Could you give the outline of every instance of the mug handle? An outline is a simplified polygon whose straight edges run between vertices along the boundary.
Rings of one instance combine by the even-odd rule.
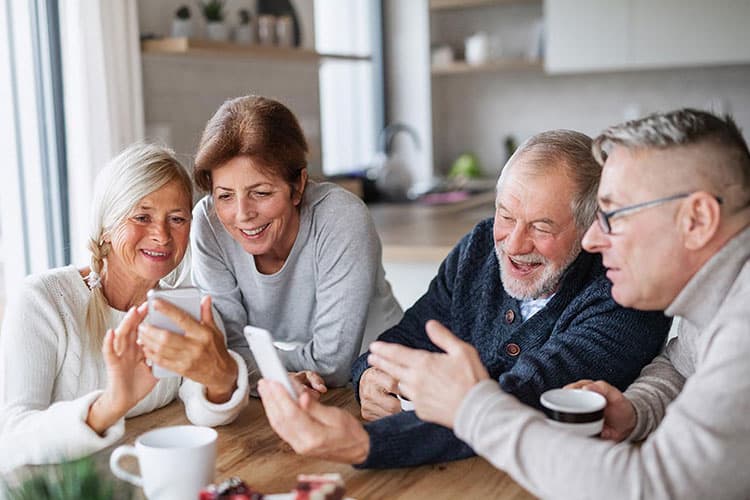
[[[135,447],[130,445],[121,445],[112,452],[109,462],[110,468],[113,474],[118,478],[133,484],[138,487],[143,487],[143,481],[141,476],[129,473],[120,467],[119,464],[120,459],[125,456],[133,456],[137,458],[137,455]]]

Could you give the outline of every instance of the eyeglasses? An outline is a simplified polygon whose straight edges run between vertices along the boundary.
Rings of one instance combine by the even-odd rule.
[[[612,234],[610,221],[615,218],[628,214],[632,214],[645,209],[690,196],[693,192],[682,193],[624,207],[614,210],[606,212],[598,208],[596,213],[599,226],[604,234]],[[719,204],[723,203],[722,197],[714,196]]]

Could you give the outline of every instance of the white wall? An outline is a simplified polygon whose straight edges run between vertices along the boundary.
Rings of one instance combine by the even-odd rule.
[[[594,136],[607,126],[651,112],[668,110],[687,106],[732,113],[749,138],[750,122],[750,65],[739,66],[548,76],[541,72],[525,71],[473,74],[434,78],[432,90],[434,145],[436,170],[445,172],[457,155],[466,150],[476,151],[488,175],[497,175],[506,158],[502,142],[505,135],[512,134],[520,141],[535,133],[551,128],[572,128]]]
[[[277,99],[289,107],[297,116],[309,142],[310,150],[310,173],[317,176],[321,171],[320,138],[320,115],[318,89],[318,65],[314,62],[260,60],[237,57],[187,57],[179,55],[165,55],[143,54],[143,76],[146,131],[147,139],[164,142],[173,148],[186,164],[190,165],[206,122],[226,99],[249,94],[257,94]],[[168,34],[170,23],[176,9],[183,4],[190,6],[197,28],[196,38],[202,36],[203,21],[195,2],[180,0],[139,0],[139,20],[141,33]],[[308,0],[292,0],[301,26],[303,46],[314,47],[313,16],[313,2]],[[237,24],[237,10],[247,8],[255,13],[255,2],[251,0],[229,0],[226,5],[229,24]]]

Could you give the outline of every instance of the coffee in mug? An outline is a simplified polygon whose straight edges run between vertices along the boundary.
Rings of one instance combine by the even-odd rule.
[[[197,499],[202,488],[214,481],[215,469],[217,432],[209,427],[183,425],[156,429],[143,434],[136,439],[135,446],[123,445],[115,449],[110,456],[110,468],[115,476],[142,488],[147,498],[154,500],[174,500]],[[139,465],[140,475],[133,474],[122,469],[119,464],[121,458],[128,455],[136,457]]]

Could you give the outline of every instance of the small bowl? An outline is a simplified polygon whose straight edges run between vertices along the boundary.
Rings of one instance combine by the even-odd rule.
[[[606,405],[606,399],[601,394],[591,391],[579,389],[554,389],[545,392],[540,396],[540,401],[545,410],[550,425],[584,436],[595,436],[601,433],[603,423],[604,409]]]

